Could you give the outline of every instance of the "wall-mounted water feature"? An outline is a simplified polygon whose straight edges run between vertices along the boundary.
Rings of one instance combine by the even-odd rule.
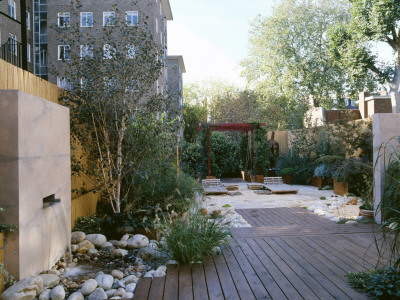
[[[7,213],[3,215],[2,223],[18,225],[16,232],[7,236],[5,255],[6,268],[18,279],[33,275],[50,268],[63,255],[69,244],[71,228],[71,185],[69,112],[68,108],[16,90],[0,90],[0,207],[4,208]]]

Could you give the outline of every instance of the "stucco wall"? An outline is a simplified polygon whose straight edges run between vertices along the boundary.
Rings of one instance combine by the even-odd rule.
[[[17,232],[7,235],[5,258],[6,267],[17,279],[36,274],[51,267],[64,252],[70,239],[71,189],[69,113],[69,109],[38,97],[15,90],[0,90],[0,206],[7,210],[2,215],[2,221],[18,225]],[[62,202],[49,207],[43,208],[43,198],[53,194]]]

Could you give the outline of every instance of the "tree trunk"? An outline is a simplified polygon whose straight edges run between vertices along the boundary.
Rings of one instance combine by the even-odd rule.
[[[395,72],[393,80],[389,83],[392,100],[392,112],[395,113],[400,113],[400,62],[399,51],[396,51],[395,56]]]

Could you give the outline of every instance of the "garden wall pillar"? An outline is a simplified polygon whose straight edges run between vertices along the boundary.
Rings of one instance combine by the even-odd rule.
[[[391,154],[391,150],[389,146],[386,149],[384,154],[382,149],[380,153],[379,150],[382,144],[388,141],[392,138],[400,135],[400,114],[379,113],[381,114],[374,114],[373,117],[373,146],[374,152],[373,159],[376,163],[376,167],[374,171],[374,210],[376,210],[382,198],[384,188],[385,180],[385,169],[388,163],[387,159],[384,161],[383,154],[387,157]],[[380,224],[382,220],[380,211],[375,216],[375,221]],[[396,142],[395,140],[392,142]]]
[[[0,216],[0,222],[4,224],[15,224],[19,228],[13,233],[7,234],[5,249],[5,266],[18,280],[51,268],[54,264],[64,253],[70,240],[71,224],[71,183],[69,109],[60,105],[17,90],[0,90],[0,204],[5,210]]]

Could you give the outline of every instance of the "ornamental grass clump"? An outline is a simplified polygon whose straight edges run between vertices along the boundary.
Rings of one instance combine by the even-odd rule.
[[[185,218],[165,220],[161,225],[166,243],[161,243],[161,247],[167,252],[168,252],[171,258],[181,263],[187,264],[192,262],[201,261],[205,257],[213,254],[213,249],[227,242],[229,231],[227,227],[222,225],[216,220],[210,219],[198,213],[190,214]]]

